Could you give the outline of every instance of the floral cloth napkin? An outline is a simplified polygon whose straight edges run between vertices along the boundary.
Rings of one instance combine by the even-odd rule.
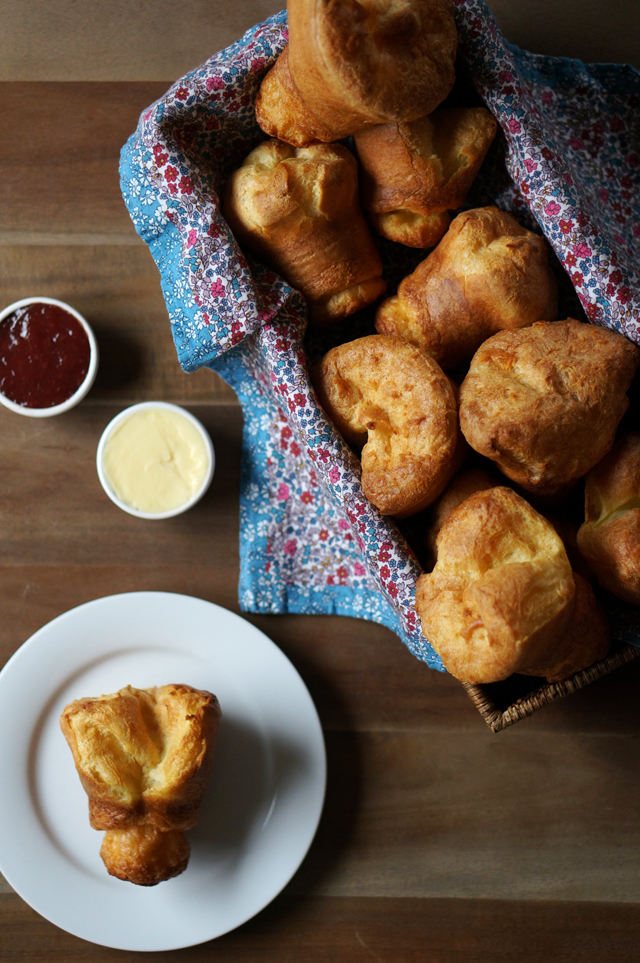
[[[143,113],[137,129],[123,149],[120,168],[122,192],[137,231],[147,243],[159,269],[179,362],[188,373],[206,365],[219,373],[237,392],[244,412],[240,539],[240,605],[246,612],[334,613],[373,620],[391,627],[419,659],[442,671],[442,662],[422,634],[414,608],[414,590],[421,568],[398,527],[374,508],[362,494],[359,463],[318,406],[308,375],[308,358],[330,346],[306,335],[306,309],[302,297],[272,272],[242,254],[220,212],[220,196],[228,176],[265,136],[256,125],[253,104],[261,79],[288,41],[285,11],[248,31],[243,38],[174,84],[166,94]],[[629,66],[585,65],[578,61],[532,55],[506,43],[483,0],[454,0],[460,40],[460,65],[500,124],[503,136],[490,154],[466,206],[494,203],[545,234],[565,272],[565,302],[595,323],[611,326],[640,344],[640,74]],[[390,290],[425,254],[382,243]],[[618,608],[615,635],[640,644],[640,627],[625,607]],[[343,341],[373,330],[368,314],[337,326],[333,336]]]

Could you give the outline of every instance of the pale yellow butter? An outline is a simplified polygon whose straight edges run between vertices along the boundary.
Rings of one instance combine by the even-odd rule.
[[[119,499],[137,510],[150,513],[164,513],[185,504],[200,490],[206,479],[209,467],[209,452],[198,429],[181,413],[161,408],[147,408],[135,412],[114,428],[107,438],[103,453],[102,464],[108,484]]]

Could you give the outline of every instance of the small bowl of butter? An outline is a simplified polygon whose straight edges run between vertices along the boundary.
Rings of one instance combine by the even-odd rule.
[[[194,506],[206,492],[212,480],[215,464],[214,448],[206,429],[193,415],[181,407],[167,402],[154,401],[136,404],[120,412],[105,428],[97,448],[97,472],[104,491],[118,507],[134,516],[150,519],[166,519],[182,513]]]

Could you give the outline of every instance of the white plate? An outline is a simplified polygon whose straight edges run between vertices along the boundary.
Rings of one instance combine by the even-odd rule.
[[[78,937],[113,948],[142,951],[175,949],[204,942],[231,930],[255,915],[279,893],[298,868],[315,834],[324,801],[326,765],[323,737],[315,707],[301,678],[283,653],[261,631],[231,612],[198,598],[166,593],[140,592],[101,598],[73,609],[41,628],[13,656],[0,674],[0,870],[20,896],[45,918]],[[73,699],[113,692],[126,685],[142,688],[176,682],[215,692],[223,709],[211,784],[204,799],[198,826],[188,833],[193,855],[184,874],[149,889],[109,877],[99,856],[102,835],[89,827],[86,797],[57,721],[62,708]]]

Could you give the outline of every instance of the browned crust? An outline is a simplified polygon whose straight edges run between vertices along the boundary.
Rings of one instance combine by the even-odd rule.
[[[502,329],[517,329],[541,320],[554,320],[557,316],[557,285],[549,263],[546,243],[543,238],[526,230],[510,215],[492,206],[464,212],[456,217],[437,248],[400,284],[396,295],[381,302],[376,315],[376,329],[381,333],[395,334],[423,347],[447,370],[468,362],[484,340]]]
[[[366,124],[411,120],[432,112],[447,95],[453,86],[457,36],[451,0],[412,0],[389,4],[384,11],[368,0],[359,3],[348,0],[290,0],[288,11],[290,46],[290,68],[293,80],[309,108],[320,121],[328,126],[343,122],[351,134]]]
[[[485,108],[452,108],[436,110],[433,114],[412,121],[366,128],[355,134],[355,142],[362,169],[362,197],[365,210],[376,214],[404,210],[425,215],[459,208],[463,203],[497,131],[497,123]]]
[[[423,633],[440,655],[448,671],[461,681],[477,684],[497,681],[545,661],[570,622],[574,607],[575,585],[564,547],[552,526],[523,499],[505,486],[474,493],[447,517],[438,536],[436,565],[432,573],[420,576],[416,588],[416,610],[422,622]]]
[[[317,144],[298,149],[277,140],[270,140],[257,147],[228,181],[223,200],[223,212],[239,243],[275,270],[304,295],[313,314],[315,306],[324,322],[340,319],[372,302],[383,292],[382,263],[359,205],[357,182],[357,161],[342,144]]]
[[[287,46],[277,60],[274,66],[265,76],[260,87],[256,102],[256,119],[264,133],[297,147],[303,147],[315,142],[331,142],[347,136],[350,132],[336,125],[327,126],[314,116],[303,99],[291,76],[289,65],[289,47]]]
[[[94,829],[109,829],[130,825],[153,824],[159,829],[190,829],[196,824],[202,795],[209,779],[213,760],[213,749],[221,715],[217,698],[210,693],[180,684],[142,690],[127,687],[114,694],[78,700],[67,705],[61,714],[60,726],[73,754],[79,776],[89,798],[90,822]],[[144,780],[143,769],[155,770],[158,778],[148,782]],[[111,778],[104,778],[104,773],[118,773]],[[119,788],[124,785],[127,791],[123,794]]]
[[[579,549],[603,587],[617,596],[636,605],[640,604],[640,432],[631,432],[616,441],[612,449],[587,475],[585,489],[585,522],[579,529],[577,539]]]
[[[497,473],[492,474],[480,467],[472,467],[458,472],[432,506],[430,513],[430,521],[426,536],[426,548],[430,569],[435,565],[437,556],[437,538],[444,523],[453,510],[460,506],[466,499],[477,492],[498,486],[501,482],[495,477]]]
[[[107,830],[101,853],[109,873],[140,885],[154,885],[183,871],[189,858],[189,846],[182,832],[196,825],[203,794],[211,773],[214,744],[220,720],[220,709],[215,695],[183,684],[171,684],[160,688],[136,689],[129,686],[113,694],[77,700],[66,706],[60,717],[61,729],[71,749],[79,776],[89,799],[89,815],[92,828]]]
[[[574,611],[570,623],[556,645],[541,663],[519,670],[522,674],[545,677],[550,684],[564,681],[606,656],[611,644],[611,628],[602,605],[596,598],[590,583],[575,572],[573,574],[576,590]]]
[[[362,446],[362,485],[366,496],[383,514],[404,517],[424,508],[439,495],[456,468],[457,420],[455,397],[449,381],[436,363],[418,348],[393,337],[373,335],[334,348],[313,368],[312,377],[321,404],[345,439]]]
[[[187,867],[190,854],[189,844],[183,833],[177,830],[162,831],[154,827],[134,826],[125,828],[108,830],[105,834],[100,852],[101,857],[109,874],[121,880],[144,886],[152,886],[181,874]]]
[[[451,222],[450,215],[446,212],[434,212],[428,215],[420,214],[405,210],[398,210],[380,214],[369,214],[369,221],[377,233],[389,240],[415,248],[431,248],[437,245],[445,234]]]
[[[505,475],[529,491],[549,496],[564,492],[599,461],[611,448],[617,426],[628,406],[627,391],[640,361],[640,350],[623,336],[613,331],[569,319],[550,324],[538,323],[519,331],[503,331],[484,342],[475,355],[460,391],[460,419],[462,431],[472,448],[494,461]]]

